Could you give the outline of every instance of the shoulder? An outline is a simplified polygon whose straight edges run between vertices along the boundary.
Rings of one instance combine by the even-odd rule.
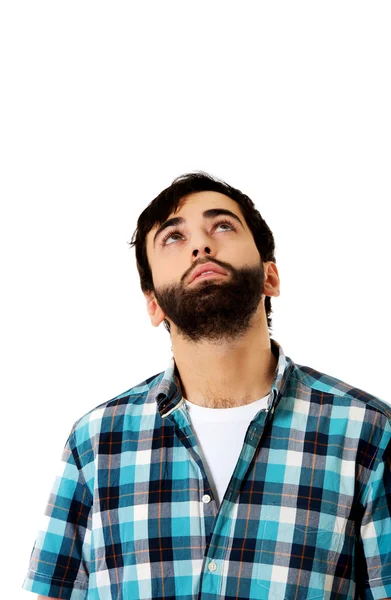
[[[325,403],[333,403],[337,405],[353,406],[365,410],[377,412],[383,417],[391,423],[391,404],[380,398],[370,393],[331,375],[322,372],[308,366],[300,365],[295,362],[291,374],[291,378],[298,389],[306,390],[311,393],[310,400],[315,401],[320,396]]]
[[[95,437],[106,433],[121,432],[125,427],[129,428],[131,421],[139,423],[140,419],[136,418],[149,413],[154,414],[156,410],[155,396],[157,387],[163,375],[163,372],[154,375],[128,389],[107,401],[98,405],[84,414],[73,424],[69,438],[72,446],[81,446],[87,443],[91,444],[91,440]]]
[[[307,414],[309,426],[315,428],[328,444],[332,437],[340,443],[342,438],[343,446],[348,445],[354,440],[363,458],[376,455],[379,459],[383,456],[386,448],[390,449],[391,443],[391,405],[384,400],[347,382],[308,366],[301,365],[294,363],[289,379],[289,383],[285,393],[294,405],[298,412]]]

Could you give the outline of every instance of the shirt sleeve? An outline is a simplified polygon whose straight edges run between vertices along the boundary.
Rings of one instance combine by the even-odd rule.
[[[56,477],[45,510],[42,524],[37,535],[31,555],[28,571],[22,586],[24,589],[41,595],[69,600],[85,600],[87,596],[89,576],[92,496],[84,478],[79,457],[71,433],[65,445],[61,459],[59,473]]]
[[[358,588],[361,593],[359,597],[365,600],[375,600],[391,598],[391,437],[390,433],[391,427],[388,423],[379,448],[380,457],[375,468],[370,477],[364,498],[363,507],[363,515],[360,528],[360,538],[358,542],[358,555],[356,563],[356,571],[359,584]]]

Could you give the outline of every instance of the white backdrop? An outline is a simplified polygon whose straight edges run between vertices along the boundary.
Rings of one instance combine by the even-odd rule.
[[[12,0],[0,6],[1,89],[1,276],[2,524],[2,598],[21,600],[36,596],[21,589],[35,537],[63,448],[73,423],[89,410],[164,369],[171,355],[169,335],[163,326],[152,328],[139,284],[134,251],[128,247],[139,214],[157,194],[183,172],[203,169],[248,193],[274,233],[282,295],[273,300],[273,336],[294,361],[328,373],[391,403],[388,377],[390,261],[389,223],[391,147],[390,27],[391,9],[389,1],[267,2],[69,2]]]

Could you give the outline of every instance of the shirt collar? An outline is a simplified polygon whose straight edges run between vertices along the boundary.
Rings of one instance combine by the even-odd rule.
[[[180,406],[182,402],[182,392],[174,357],[173,355],[169,360],[166,370],[157,376],[156,384],[152,387],[148,395],[157,403],[158,410],[162,418],[166,417]],[[275,408],[275,405],[283,394],[289,378],[289,375],[294,365],[293,361],[285,354],[281,345],[275,340],[270,338],[272,352],[278,360],[275,377],[271,388],[271,392],[268,399],[267,409]]]

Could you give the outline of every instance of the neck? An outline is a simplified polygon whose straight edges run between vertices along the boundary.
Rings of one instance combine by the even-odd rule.
[[[250,329],[239,339],[232,339],[216,342],[205,341],[193,343],[176,334],[172,334],[172,349],[181,384],[183,396],[189,401],[199,405],[211,408],[228,408],[248,404],[263,397],[269,393],[276,374],[278,360],[271,351],[271,344],[266,322],[262,321],[259,326],[255,326]]]

